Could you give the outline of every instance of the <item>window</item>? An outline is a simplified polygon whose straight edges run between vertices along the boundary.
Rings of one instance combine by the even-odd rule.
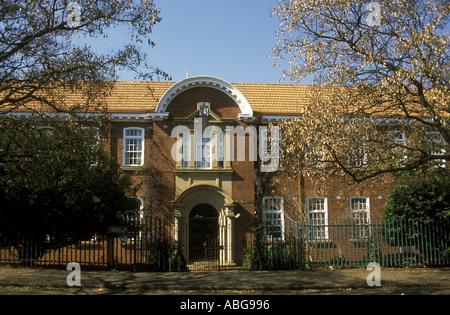
[[[185,169],[189,168],[190,154],[190,133],[188,132],[183,132],[182,139],[182,165],[184,169]]]
[[[198,104],[199,116],[209,116],[210,107],[210,103],[208,102],[199,102]]]
[[[144,128],[124,128],[124,141],[123,166],[138,166],[143,165],[144,147]]]
[[[352,239],[363,239],[368,237],[370,233],[369,222],[370,224],[370,208],[369,197],[358,196],[356,197],[350,197],[350,204],[351,216],[353,220],[352,229]]]
[[[213,142],[212,142],[214,150],[214,157],[217,161],[217,164],[219,168],[223,168],[224,166],[224,134],[221,130],[219,131],[217,130],[212,132],[213,136]]]
[[[274,240],[284,240],[284,214],[283,197],[263,197],[263,211],[264,219],[266,226],[267,238]]]
[[[214,130],[214,129],[210,132],[195,132],[195,157],[191,157],[195,163],[195,169],[211,169],[213,165],[214,159],[217,161],[217,166],[223,169],[224,161],[224,136],[220,129]],[[191,158],[190,146],[191,148],[191,133],[187,132],[184,132],[182,138],[182,167],[189,170]]]
[[[199,169],[210,169],[211,167],[211,134],[205,134],[200,132],[196,137],[196,168]]]
[[[433,156],[443,156],[446,154],[445,143],[444,139],[440,133],[438,132],[428,132],[427,135],[427,149],[429,154]],[[431,162],[432,167],[442,168],[446,168],[446,160],[444,159],[436,159]]]
[[[366,148],[364,144],[362,144],[352,149],[348,156],[348,166],[351,167],[362,167],[366,165],[367,163],[367,155]]]
[[[325,167],[326,156],[326,152],[322,148],[317,142],[313,142],[310,146],[305,148],[304,157],[305,166],[313,168],[318,168]]]
[[[327,197],[309,197],[307,200],[308,217],[309,237],[312,239],[328,239],[328,220]]]
[[[259,150],[261,150],[260,156],[262,160],[262,164],[270,164],[272,161],[272,159],[277,159],[279,164],[281,161],[283,152],[282,145],[282,132],[279,126],[272,126],[269,133],[269,128],[262,127],[259,131],[260,142],[259,145]],[[274,134],[270,136],[270,132],[273,132]],[[277,151],[276,146],[279,146]],[[269,134],[271,139],[269,141]]]
[[[400,161],[406,161],[407,157],[406,152],[406,136],[405,132],[404,132],[396,130],[392,131],[389,131],[389,138],[390,136],[389,146],[394,154],[394,155],[400,159]]]

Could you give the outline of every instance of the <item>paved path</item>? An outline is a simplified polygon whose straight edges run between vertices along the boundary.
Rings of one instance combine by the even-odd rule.
[[[0,294],[31,294],[38,293],[53,294],[87,293],[166,294],[198,294],[246,293],[253,294],[282,294],[341,293],[345,294],[350,293],[366,292],[376,294],[399,294],[403,293],[422,294],[450,294],[450,269],[382,269],[380,274],[381,286],[368,287],[367,278],[371,271],[360,269],[312,270],[277,271],[235,271],[175,273],[111,271],[80,271],[81,279],[81,287],[69,287],[66,280],[71,271],[49,269],[0,266]]]

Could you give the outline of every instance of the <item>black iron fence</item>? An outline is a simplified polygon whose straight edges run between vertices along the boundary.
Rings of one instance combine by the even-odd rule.
[[[281,237],[274,238],[261,232],[252,234],[251,248],[247,251],[242,267],[248,269],[282,269],[326,267],[330,266],[342,268],[365,268],[371,262],[377,262],[380,266],[391,267],[418,266],[432,266],[441,267],[450,265],[450,225],[448,221],[438,221],[387,219],[358,220],[350,219],[334,219],[311,222],[306,221],[289,221],[285,226]]]
[[[14,227],[10,227],[6,230],[0,232],[0,264],[63,268],[71,262],[77,262],[85,269],[95,269],[140,270],[168,271],[173,270],[183,270],[183,261],[176,249],[173,239],[173,228],[166,220],[149,217],[142,220],[134,220],[127,225],[109,226],[106,233],[94,234],[83,239],[79,237],[69,237],[61,243],[61,237],[53,234],[43,238],[39,235],[15,233]],[[71,233],[64,233],[68,235],[76,235],[81,232],[71,227]],[[56,245],[56,239],[60,240]]]
[[[382,266],[390,267],[415,266],[450,266],[450,222],[431,222],[420,220],[395,220],[391,219],[369,220],[335,219],[310,222],[305,221],[288,221],[277,236],[267,234],[275,228],[265,226],[255,227],[252,223],[236,221],[232,235],[226,236],[227,242],[219,241],[195,244],[181,241],[181,235],[189,235],[189,231],[175,233],[173,223],[158,218],[147,218],[128,225],[110,227],[107,233],[96,234],[84,239],[74,241],[69,237],[63,242],[55,243],[53,235],[46,238],[16,234],[13,226],[0,232],[0,264],[64,268],[71,262],[78,262],[83,269],[101,269],[167,271],[204,270],[218,270],[236,268],[251,270],[294,269],[324,267],[331,266],[345,268],[357,267],[364,268],[371,262],[376,262]]]

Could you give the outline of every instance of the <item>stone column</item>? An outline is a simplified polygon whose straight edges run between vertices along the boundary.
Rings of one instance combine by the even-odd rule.
[[[196,133],[192,132],[190,134],[190,139],[189,144],[190,148],[189,165],[189,169],[195,169],[196,167],[195,157],[196,149],[196,143],[195,134]]]
[[[177,246],[178,244],[178,242],[182,240],[182,235],[181,237],[182,229],[182,217],[181,213],[179,209],[174,209],[174,240],[176,243]]]
[[[231,169],[231,161],[232,161],[234,157],[234,153],[232,149],[233,140],[232,137],[234,137],[234,133],[230,132],[230,128],[227,127],[225,131],[224,138],[224,169]]]
[[[226,249],[225,247],[226,255],[226,259],[227,263],[233,263],[234,261],[234,232],[235,234],[234,227],[234,204],[225,204],[226,230]]]

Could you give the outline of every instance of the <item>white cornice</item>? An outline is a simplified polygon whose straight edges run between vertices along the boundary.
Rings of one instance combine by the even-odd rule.
[[[148,120],[147,115],[147,114],[126,113],[112,113],[110,117],[111,117],[111,120],[116,121],[144,121]]]
[[[164,113],[147,113],[147,116],[150,120],[155,121],[161,121],[169,118],[169,113],[167,112]]]
[[[249,103],[242,93],[235,87],[229,83],[221,79],[209,76],[197,76],[189,78],[180,81],[167,90],[159,102],[156,109],[157,114],[166,112],[167,108],[170,103],[176,96],[189,89],[200,87],[208,87],[216,89],[223,92],[233,99],[240,108],[242,117],[249,117],[253,116],[253,111]]]
[[[142,114],[130,113],[112,113],[111,116],[111,120],[116,121],[142,121],[140,122],[148,121],[146,122],[153,121],[161,121],[166,119],[169,117],[169,113],[146,113]]]
[[[300,117],[302,116],[286,115],[263,115],[261,118],[261,122],[278,122],[283,119],[291,119]]]
[[[4,114],[6,115],[18,117],[39,117],[43,118],[62,119],[66,119],[72,117],[81,117],[86,119],[100,117],[104,117],[107,115],[100,113],[55,113],[45,112],[41,113],[35,112],[9,112]]]

